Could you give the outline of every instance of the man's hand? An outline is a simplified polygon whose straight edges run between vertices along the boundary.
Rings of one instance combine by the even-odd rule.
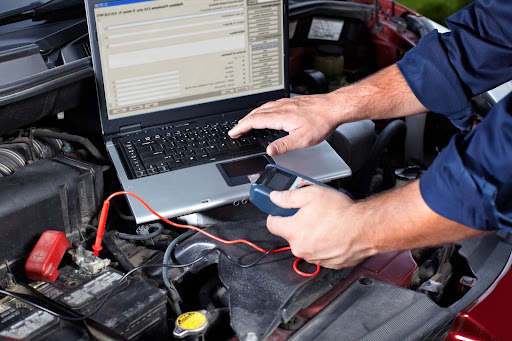
[[[284,208],[299,208],[298,212],[290,217],[269,216],[267,220],[267,226],[270,232],[287,240],[290,244],[292,253],[297,257],[302,258],[308,262],[329,268],[338,269],[356,265],[366,258],[377,252],[369,247],[368,240],[365,235],[371,232],[359,226],[353,226],[344,214],[355,204],[349,197],[333,189],[315,185],[296,190],[279,192],[274,190],[269,197],[275,204]]]
[[[353,85],[341,88],[328,94],[303,96],[281,99],[274,102],[269,102],[254,110],[241,120],[228,134],[233,138],[237,138],[253,129],[262,129],[267,128],[286,131],[290,134],[273,142],[267,148],[267,153],[272,156],[282,154],[297,149],[308,147],[319,143],[325,139],[341,124],[366,119],[377,119],[401,117],[428,111],[415,97],[395,64]]]
[[[267,153],[272,156],[283,154],[290,151],[311,146],[320,143],[332,133],[341,122],[337,122],[338,100],[330,94],[320,95],[300,96],[292,98],[287,98],[272,102],[269,102],[254,110],[241,120],[228,134],[233,138],[237,138],[253,129],[261,129],[266,128],[287,131],[289,135],[279,139],[270,144],[267,148]]]
[[[440,216],[429,208],[421,197],[418,180],[408,185],[362,201],[354,202],[347,196],[335,190],[319,186],[310,186],[296,190],[279,192],[273,191],[270,196],[273,203],[284,208],[299,208],[298,212],[290,217],[268,216],[267,225],[270,232],[286,239],[289,243],[293,254],[309,262],[329,268],[337,269],[354,266],[366,258],[375,254],[443,244],[482,235],[488,232],[473,229]]]

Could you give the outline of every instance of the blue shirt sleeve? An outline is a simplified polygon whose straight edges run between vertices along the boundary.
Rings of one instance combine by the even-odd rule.
[[[429,207],[437,213],[449,219],[479,230],[490,230],[503,229],[512,233],[512,92],[493,107],[484,120],[470,134],[454,136],[448,145],[439,155],[420,179],[420,190],[423,198]]]
[[[422,38],[417,46],[408,52],[397,64],[402,74],[416,96],[423,105],[431,111],[445,115],[460,129],[468,131],[471,126],[473,113],[469,99],[474,96],[512,79],[512,0],[481,0],[473,3],[458,12],[447,19],[447,24],[451,32],[440,34],[435,31]]]
[[[468,131],[472,123],[472,110],[469,99],[475,95],[486,91],[512,78],[512,0],[481,0],[473,3],[446,20],[451,33],[441,34],[434,32],[422,38],[419,45],[406,54],[398,64],[402,74],[420,102],[431,111],[446,115],[459,128]],[[420,179],[420,190],[423,198],[429,207],[442,216],[476,229],[485,230],[503,229],[512,232],[512,93],[493,107],[482,122],[469,134],[455,136]]]

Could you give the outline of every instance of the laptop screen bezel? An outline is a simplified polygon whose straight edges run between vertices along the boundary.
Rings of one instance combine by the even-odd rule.
[[[163,125],[171,122],[178,122],[197,119],[224,113],[243,111],[248,111],[255,108],[259,105],[266,102],[290,96],[289,89],[288,75],[289,71],[288,28],[288,0],[282,0],[283,20],[283,59],[284,85],[283,89],[242,96],[228,99],[215,101],[169,109],[161,110],[156,112],[124,117],[116,119],[109,119],[107,112],[106,99],[103,78],[102,68],[98,46],[97,30],[94,12],[94,5],[114,0],[85,0],[86,9],[92,58],[95,77],[102,130],[104,135],[114,135],[119,133],[123,127],[137,126],[142,129],[148,127]]]

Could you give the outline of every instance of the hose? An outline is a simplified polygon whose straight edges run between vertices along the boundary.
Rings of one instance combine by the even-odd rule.
[[[362,170],[362,176],[361,185],[359,191],[359,197],[364,198],[370,194],[370,188],[371,180],[377,166],[379,160],[387,147],[396,135],[403,134],[405,137],[406,125],[402,120],[396,119],[391,122],[381,131],[373,145],[369,155]]]
[[[209,311],[213,311],[216,307],[211,297],[212,292],[218,287],[220,283],[220,279],[216,278],[218,277],[213,277],[213,278],[207,281],[203,284],[199,290],[198,295],[198,300],[201,306],[205,308]]]
[[[81,144],[85,148],[99,161],[106,162],[105,158],[103,156],[97,148],[86,138],[80,136],[64,133],[54,132],[40,129],[32,130],[34,137],[43,137],[60,139]]]
[[[177,290],[174,285],[168,278],[168,270],[165,266],[162,271],[162,275],[163,281],[169,292],[173,305],[175,312],[179,317],[182,313],[179,303],[182,300]],[[196,231],[189,230],[176,238],[170,243],[166,250],[164,254],[163,260],[163,264],[168,264],[173,250],[179,243],[193,235]]]

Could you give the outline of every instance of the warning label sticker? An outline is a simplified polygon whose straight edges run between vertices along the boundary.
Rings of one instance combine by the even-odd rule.
[[[72,292],[61,297],[60,300],[67,305],[73,308],[79,308],[90,302],[92,300],[94,300],[108,292],[120,279],[123,275],[113,272],[107,272],[92,280],[76,290]]]
[[[313,39],[333,41],[338,41],[340,37],[344,24],[343,20],[328,19],[318,18],[313,18],[308,35],[308,39]]]
[[[32,314],[1,331],[0,332],[1,337],[16,339],[27,339],[31,334],[44,328],[55,322],[57,318],[50,314],[42,311],[39,311]]]

